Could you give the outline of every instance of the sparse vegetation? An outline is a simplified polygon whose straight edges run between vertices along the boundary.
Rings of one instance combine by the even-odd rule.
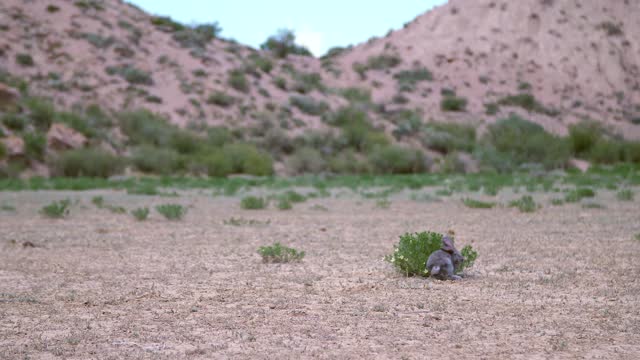
[[[301,110],[303,113],[314,116],[319,116],[323,114],[329,110],[329,105],[325,102],[316,100],[309,96],[292,96],[289,100],[292,106],[294,106]]]
[[[243,70],[239,69],[235,69],[229,73],[228,84],[234,89],[240,92],[244,93],[248,93],[250,90],[250,86],[248,81]]]
[[[539,207],[539,205],[534,201],[533,197],[529,196],[530,195],[526,195],[517,200],[511,201],[509,204],[510,207],[514,207],[519,208],[520,212],[527,213],[535,212]]]
[[[234,104],[235,100],[235,98],[222,91],[216,91],[208,97],[207,102],[209,104],[213,104],[222,107],[228,107]]]
[[[620,201],[633,201],[635,196],[634,192],[630,189],[626,189],[619,191],[616,195],[617,199]]]
[[[505,106],[520,107],[530,112],[538,113],[543,114],[549,116],[557,116],[558,112],[555,110],[546,107],[538,102],[532,94],[526,93],[521,93],[523,94],[512,95],[501,98],[497,103],[498,105]]]
[[[154,83],[153,79],[150,73],[146,72],[135,67],[131,65],[123,65],[119,66],[112,66],[106,68],[106,73],[110,75],[117,75],[121,77],[131,84],[140,85],[153,85]]]
[[[267,204],[267,202],[264,198],[260,197],[252,196],[243,197],[240,204],[242,208],[246,210],[258,210],[266,208]]]
[[[168,220],[172,220],[174,221],[182,219],[186,213],[187,209],[181,205],[177,204],[164,204],[162,205],[156,206],[156,210]]]
[[[132,210],[131,214],[133,215],[135,219],[139,221],[143,221],[147,219],[150,212],[148,208],[144,207],[143,208],[139,208]]]
[[[50,159],[48,163],[53,174],[57,176],[74,177],[91,177],[106,178],[120,173],[124,168],[125,163],[121,158],[98,148],[88,148],[66,151],[57,156]]]
[[[33,67],[35,64],[34,60],[30,54],[23,53],[20,53],[16,54],[15,59],[16,63],[24,67]]]
[[[441,101],[441,110],[447,112],[462,112],[466,111],[467,102],[466,98],[459,97],[451,95],[442,97],[444,98]]]
[[[55,201],[41,208],[40,213],[45,216],[51,218],[57,219],[66,217],[69,213],[71,202],[68,198],[63,200]]]
[[[261,49],[270,51],[276,58],[285,58],[291,55],[312,56],[311,52],[306,48],[295,43],[295,34],[292,30],[284,29],[280,29],[276,35],[270,37],[261,45]]]
[[[274,245],[268,246],[263,246],[258,249],[258,253],[262,256],[263,262],[268,263],[280,263],[299,262],[303,259],[305,255],[305,251],[299,251],[293,248],[288,247],[276,242]]]
[[[481,209],[490,209],[495,207],[497,203],[491,202],[486,202],[474,199],[468,198],[464,198],[463,201],[464,205],[470,208]]]

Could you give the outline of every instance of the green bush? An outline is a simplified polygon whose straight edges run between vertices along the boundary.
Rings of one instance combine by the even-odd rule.
[[[98,148],[88,148],[65,151],[58,156],[50,159],[49,163],[52,174],[56,176],[73,177],[85,177],[106,178],[121,173],[124,168],[125,162],[119,157],[103,150]]]
[[[24,67],[31,67],[35,65],[35,63],[31,55],[29,54],[23,53],[20,53],[16,54],[15,59],[16,63]]]
[[[273,68],[273,62],[268,58],[260,56],[256,54],[251,54],[250,58],[253,62],[255,66],[265,73],[267,73],[267,74],[271,72]]]
[[[275,86],[281,90],[286,91],[287,91],[287,82],[285,78],[281,77],[275,77],[273,81]]]
[[[438,233],[430,232],[423,232],[419,233],[402,235],[398,244],[394,246],[394,253],[385,257],[385,261],[391,263],[400,271],[407,276],[429,276],[426,266],[426,262],[431,254],[441,248],[443,235]],[[467,245],[462,249],[461,254],[466,258],[459,270],[457,269],[458,273],[462,272],[465,268],[472,266],[477,256],[477,252],[473,250],[471,246]]]
[[[45,154],[47,142],[46,138],[43,134],[30,132],[26,132],[28,133],[24,133],[23,138],[25,146],[25,150],[26,156],[30,159],[42,160]]]
[[[321,92],[325,92],[326,88],[323,84],[321,75],[318,73],[297,73],[295,76],[296,83],[293,86],[293,90],[297,92],[302,94],[306,94],[310,92],[315,89]]]
[[[483,209],[490,209],[495,207],[497,203],[491,202],[484,202],[482,201],[469,198],[467,198],[463,199],[464,206],[465,205],[470,208]]]
[[[433,77],[432,73],[426,68],[423,67],[410,70],[401,71],[395,74],[394,77],[398,82],[400,88],[403,89],[403,88],[412,89],[418,82],[425,81],[432,81]]]
[[[143,145],[143,144],[161,147],[170,147],[173,137],[176,132],[182,131],[173,125],[169,124],[167,120],[163,117],[146,110],[138,110],[136,111],[119,113],[118,117],[120,121],[120,128],[124,135],[128,136],[129,144],[136,145]]]
[[[181,220],[187,212],[187,209],[181,205],[177,204],[164,204],[162,205],[156,206],[156,210],[168,220]]]
[[[56,201],[49,204],[41,208],[40,213],[45,216],[51,218],[57,218],[55,219],[62,218],[68,216],[71,203],[70,199],[63,199],[65,200]]]
[[[379,70],[384,70],[390,68],[398,66],[403,60],[397,55],[393,54],[383,54],[376,56],[372,56],[367,59],[367,65],[366,65],[368,69]]]
[[[224,177],[232,173],[232,165],[230,159],[229,160],[221,150],[211,150],[201,154],[196,158],[195,163],[196,171],[194,172],[200,173],[204,172],[211,177]]]
[[[226,127],[222,126],[212,127],[208,128],[207,133],[207,143],[215,147],[221,147],[226,144],[230,143],[234,140],[232,132]]]
[[[255,146],[248,144],[231,144],[223,146],[223,152],[230,161],[232,170],[235,173],[240,173],[258,176],[269,176],[273,174],[273,161],[270,155],[257,149]]]
[[[375,148],[369,157],[369,160],[374,172],[381,174],[407,174],[424,172],[426,170],[424,154],[420,151],[415,149],[410,149],[392,145]]]
[[[183,30],[187,27],[175,21],[169,17],[152,17],[150,20],[151,23],[156,26],[173,32]]]
[[[131,157],[131,162],[133,166],[141,172],[165,175],[169,175],[183,171],[186,167],[186,159],[173,149],[165,148],[159,148],[147,145],[144,145],[133,149]]]
[[[241,208],[248,210],[257,210],[266,208],[267,204],[267,202],[264,198],[253,196],[248,196],[241,199]]]
[[[284,246],[279,243],[275,243],[274,245],[270,246],[263,246],[258,249],[258,253],[262,256],[263,262],[268,263],[280,263],[299,262],[303,259],[305,255],[305,251],[299,251],[295,249]]]
[[[270,37],[261,45],[261,49],[271,51],[274,56],[281,59],[286,57],[291,54],[305,56],[312,56],[311,52],[306,48],[295,43],[295,35],[293,31],[285,29],[281,29],[276,35]]]
[[[549,116],[555,116],[559,113],[555,110],[547,108],[538,102],[532,94],[526,93],[520,94],[507,96],[498,100],[497,104],[503,106],[520,107],[528,111],[543,114]]]
[[[235,69],[230,71],[228,81],[229,86],[238,91],[244,93],[248,93],[250,89],[250,86],[248,81],[243,70],[239,69]]]
[[[342,90],[341,93],[343,97],[352,103],[371,103],[371,90],[369,89],[355,87],[351,87]]]
[[[208,97],[207,102],[209,104],[211,104],[226,108],[234,104],[235,100],[235,98],[234,97],[229,95],[224,92],[218,91],[216,91]]]
[[[533,163],[541,164],[547,169],[564,167],[570,156],[569,146],[566,140],[548,133],[541,126],[525,120],[517,116],[513,115],[506,119],[502,119],[489,126],[484,138],[484,148],[480,148],[476,154],[482,162],[500,171],[512,171],[522,164]]]
[[[319,173],[325,170],[327,165],[321,154],[318,150],[308,147],[302,147],[295,151],[289,158],[287,162],[287,166],[288,170],[297,175],[310,173],[315,174]]]
[[[467,99],[465,98],[454,96],[445,96],[441,101],[441,110],[447,112],[462,112],[466,111]]]
[[[56,114],[54,105],[48,100],[40,98],[32,97],[27,99],[23,102],[29,111],[29,116],[31,120],[36,128],[42,131],[47,131],[51,125]]]
[[[140,85],[148,85],[150,86],[154,84],[151,74],[142,70],[138,69],[131,65],[123,65],[119,66],[106,67],[107,74],[112,75],[117,75],[121,77],[131,84]]]
[[[290,200],[286,198],[280,198],[279,200],[278,198],[277,208],[280,210],[290,210],[293,208],[292,204]]]
[[[329,110],[329,106],[326,102],[322,101],[315,100],[314,98],[307,96],[291,96],[289,99],[290,104],[296,107],[306,114],[314,116],[319,116],[323,114]]]
[[[348,149],[338,153],[333,157],[329,159],[328,165],[331,172],[341,174],[360,174],[371,173],[372,169],[369,161],[365,158],[360,157],[352,150]]]
[[[565,201],[569,203],[573,203],[581,201],[584,198],[591,198],[595,197],[595,191],[589,188],[577,188],[565,194]]]
[[[26,121],[24,117],[18,114],[14,113],[7,113],[2,116],[2,123],[8,128],[14,131],[23,131],[26,126]]]
[[[531,196],[527,195],[526,195],[517,200],[515,200],[509,203],[510,208],[511,207],[516,207],[521,211],[519,212],[523,212],[527,213],[536,211],[539,207]]]
[[[96,125],[88,121],[89,120],[77,113],[65,112],[60,112],[55,114],[55,121],[63,123],[82,134],[88,138],[93,138],[97,137],[98,133]]]
[[[472,152],[475,147],[476,143],[476,129],[469,125],[450,123],[429,123],[423,130],[422,143],[428,148],[446,154],[456,151]]]
[[[634,192],[630,189],[626,189],[619,191],[617,194],[617,199],[620,201],[633,201],[635,196]]]
[[[7,155],[7,150],[4,144],[5,143],[0,142],[0,161],[4,160]]]
[[[131,211],[133,212],[131,212],[135,219],[139,221],[143,221],[147,219],[150,212],[148,208],[144,207],[145,208],[138,208]]]
[[[594,121],[583,121],[569,126],[569,140],[572,152],[577,156],[582,156],[590,153],[594,147],[601,139],[605,131],[601,124]]]

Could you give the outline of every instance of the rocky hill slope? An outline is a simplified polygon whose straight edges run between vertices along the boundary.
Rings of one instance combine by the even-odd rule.
[[[465,127],[476,128],[481,135],[491,123],[515,113],[558,135],[566,135],[569,125],[588,119],[607,126],[612,134],[631,139],[640,139],[640,22],[640,2],[617,0],[613,2],[533,0],[514,2],[490,0],[454,0],[420,16],[400,30],[347,49],[335,49],[321,59],[292,54],[281,56],[273,51],[256,50],[218,37],[216,25],[185,26],[166,18],[153,16],[125,2],[113,0],[66,0],[38,1],[4,0],[0,6],[0,101],[4,118],[0,128],[9,157],[21,157],[30,144],[23,133],[38,130],[48,133],[45,153],[30,159],[27,165],[47,174],[46,154],[86,146],[97,146],[117,155],[128,155],[137,144],[116,114],[144,108],[167,119],[171,123],[200,135],[215,127],[225,126],[244,142],[252,142],[271,152],[281,173],[295,149],[312,147],[316,154],[306,156],[296,172],[325,170],[336,152],[353,151],[353,160],[365,157],[379,144],[397,144],[423,152],[411,170],[430,168],[432,162],[451,151],[428,139],[430,134],[448,132],[448,139],[469,133]],[[12,107],[15,97],[30,100],[33,96],[49,98],[58,109],[83,113],[79,119],[52,114],[46,127],[15,124],[20,116],[37,117],[37,104],[21,103]],[[88,120],[96,109],[114,119],[95,140]],[[458,129],[428,127],[429,122],[463,124]],[[468,145],[454,148],[461,154],[473,151]],[[333,145],[318,144],[323,137]],[[347,126],[355,118],[356,126]]]

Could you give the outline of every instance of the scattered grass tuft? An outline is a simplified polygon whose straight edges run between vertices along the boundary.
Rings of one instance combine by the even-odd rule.
[[[522,212],[526,213],[535,212],[539,207],[539,206],[530,195],[525,195],[519,199],[511,202],[509,204],[510,207],[516,207]]]
[[[626,189],[619,191],[617,194],[617,199],[620,201],[633,201],[635,196],[634,192],[630,189]]]
[[[274,245],[270,246],[263,246],[258,249],[258,253],[262,256],[263,262],[268,263],[280,263],[299,262],[303,259],[305,255],[305,251],[299,251],[295,249],[284,246],[279,243],[275,243]]]
[[[181,205],[177,204],[164,204],[162,205],[156,206],[156,210],[168,220],[181,220],[186,213],[186,208]]]
[[[71,202],[68,198],[63,200],[55,201],[43,207],[40,211],[41,214],[47,217],[57,219],[66,217],[69,213]]]
[[[483,209],[490,209],[495,207],[497,203],[493,202],[484,202],[482,201],[469,198],[464,198],[463,201],[464,205],[465,205],[470,208]]]
[[[253,196],[247,196],[242,199],[240,204],[243,209],[250,210],[257,210],[266,208],[267,204],[267,202],[264,198]]]
[[[143,221],[147,219],[150,212],[148,208],[144,207],[142,208],[138,208],[131,211],[131,213],[134,217],[135,219],[139,221]]]

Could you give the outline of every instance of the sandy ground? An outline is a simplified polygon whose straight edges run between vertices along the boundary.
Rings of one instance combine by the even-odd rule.
[[[556,359],[640,359],[640,242],[633,237],[640,232],[640,202],[619,202],[599,193],[598,201],[607,209],[584,209],[578,205],[548,206],[531,215],[507,208],[480,210],[465,208],[455,197],[437,204],[393,199],[390,209],[376,208],[373,200],[319,199],[296,205],[293,211],[241,210],[237,199],[192,194],[174,198],[132,196],[119,192],[98,191],[81,193],[41,192],[0,193],[0,203],[12,203],[18,211],[0,211],[0,359],[74,359],[345,358]],[[382,260],[404,232],[430,230],[442,232],[455,229],[458,247],[471,243],[481,255],[464,280],[455,282],[403,277]],[[89,200],[100,193],[108,203],[132,208],[176,201],[191,208],[182,222],[168,222],[154,212],[147,222],[137,223],[132,217],[95,208]],[[263,264],[255,249],[277,241],[308,252],[301,264]],[[49,201],[69,196],[80,200],[66,220],[51,220],[38,215],[38,209]],[[269,224],[237,226],[222,223],[232,217],[263,221]],[[317,203],[329,211],[311,209]]]

